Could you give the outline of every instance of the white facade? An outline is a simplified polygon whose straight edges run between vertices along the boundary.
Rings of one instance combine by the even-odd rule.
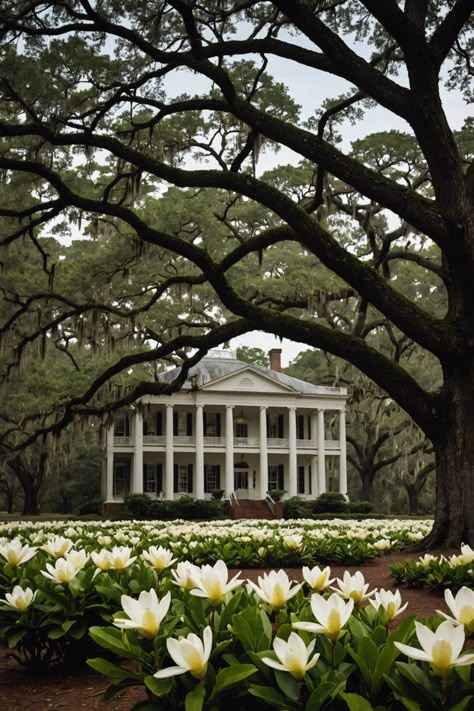
[[[224,490],[226,499],[233,493],[240,499],[264,499],[272,489],[286,489],[288,497],[298,495],[312,500],[327,489],[326,464],[330,456],[338,461],[339,491],[347,494],[345,422],[346,389],[314,386],[276,371],[246,364],[236,360],[230,351],[211,351],[210,355],[191,371],[189,379],[180,391],[171,396],[145,396],[133,408],[118,415],[106,434],[106,461],[104,481],[105,504],[119,504],[128,493],[144,493],[169,500],[186,494],[199,498],[210,496],[213,490]],[[338,424],[338,439],[326,439],[328,417],[335,418]]]

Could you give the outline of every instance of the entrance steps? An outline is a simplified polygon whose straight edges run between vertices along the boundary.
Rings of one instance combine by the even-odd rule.
[[[273,512],[265,500],[239,499],[237,503],[233,500],[232,505],[228,507],[232,519],[277,519],[282,518],[282,503],[275,503],[275,512]]]

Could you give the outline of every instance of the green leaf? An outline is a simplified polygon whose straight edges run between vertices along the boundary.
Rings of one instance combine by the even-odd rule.
[[[132,672],[125,670],[102,658],[87,659],[87,664],[96,671],[112,679],[118,679],[133,678],[138,680],[142,680],[140,676]]]
[[[255,673],[258,669],[252,664],[240,664],[238,665],[234,665],[219,671],[216,677],[216,682],[211,694],[210,699],[212,699],[224,689],[230,687],[230,686],[239,682]]]
[[[291,700],[298,701],[300,694],[300,690],[296,679],[287,672],[275,670],[275,677],[277,681],[279,687],[284,694]]]
[[[174,682],[172,677],[167,677],[159,679],[151,675],[149,676],[145,676],[144,681],[145,685],[155,696],[159,698],[165,696],[170,693],[173,687]]]
[[[113,628],[104,628],[95,626],[95,627],[90,628],[89,633],[94,642],[120,656],[122,656],[128,659],[134,659],[135,655],[130,651],[127,648],[124,644],[121,638],[121,631]]]
[[[344,700],[351,711],[373,711],[373,707],[368,700],[359,695],[354,693],[350,693],[340,692],[339,697]]]
[[[328,698],[334,698],[338,693],[343,691],[345,687],[345,681],[339,683],[324,681],[322,683],[318,684],[316,688],[312,693],[309,698],[306,705],[306,711],[319,711]]]
[[[280,710],[285,708],[285,700],[283,696],[275,689],[271,687],[267,686],[263,686],[251,684],[249,688],[249,694],[250,694],[265,701],[268,704],[275,707]]]
[[[199,684],[195,689],[187,694],[185,698],[185,711],[201,711],[203,707],[204,702],[206,693],[205,687]]]
[[[237,637],[240,640],[246,651],[255,651],[255,647],[256,641],[251,626],[241,614],[232,616],[232,626]]]
[[[458,703],[448,709],[448,711],[464,711],[464,709],[470,708],[470,702],[474,697],[473,695],[466,697],[463,699]]]

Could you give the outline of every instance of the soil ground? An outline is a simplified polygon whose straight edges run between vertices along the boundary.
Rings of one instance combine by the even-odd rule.
[[[28,673],[14,660],[8,657],[8,650],[0,650],[0,711],[45,711],[49,709],[66,709],[70,711],[79,711],[85,709],[92,711],[129,711],[134,704],[146,698],[142,688],[132,688],[122,692],[109,702],[104,702],[101,697],[108,684],[108,680],[85,665],[73,670],[56,670],[41,676],[34,676]],[[332,577],[342,577],[344,570],[361,570],[372,587],[389,589],[393,588],[389,565],[400,562],[408,557],[418,557],[418,555],[389,554],[364,565],[351,566],[331,566]],[[449,612],[441,593],[401,588],[402,600],[409,603],[404,615],[416,613],[421,618],[434,614],[436,609]],[[265,571],[256,569],[242,570],[241,577],[255,581]],[[286,569],[290,579],[301,579],[301,569]]]

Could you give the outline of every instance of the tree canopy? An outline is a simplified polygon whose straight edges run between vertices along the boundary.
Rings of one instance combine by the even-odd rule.
[[[444,107],[443,92],[455,91],[472,100],[473,0],[339,0],[153,0],[3,0],[0,22],[0,203],[2,251],[17,249],[20,269],[22,249],[33,249],[46,277],[19,291],[11,278],[2,289],[2,367],[6,378],[35,343],[56,346],[69,361],[80,338],[91,351],[118,343],[127,346],[89,378],[86,386],[27,419],[3,415],[2,445],[13,452],[50,433],[58,433],[80,416],[104,415],[146,393],[169,392],[183,384],[188,368],[211,347],[256,328],[327,351],[353,363],[402,407],[434,445],[437,470],[436,523],[428,544],[474,542],[474,369],[474,211],[473,122],[452,126]],[[383,110],[388,129],[346,145],[342,140],[348,122],[363,123],[373,110]],[[439,382],[429,384],[415,375],[405,354],[413,343],[438,367]],[[41,236],[87,238],[74,246],[81,268],[76,271]],[[278,75],[283,65],[305,78],[308,104],[302,109]],[[161,384],[143,364],[159,363],[172,357],[183,365],[174,383]],[[293,151],[292,164],[264,170],[258,166],[281,148]],[[399,359],[390,358],[378,341],[379,330],[389,333],[403,348]],[[119,372],[144,373],[124,392],[108,386]],[[99,271],[88,269],[87,256],[100,244],[107,261]],[[328,74],[339,88],[331,97],[320,96],[318,81]],[[340,306],[350,302],[357,316],[346,323]],[[390,129],[390,114],[405,128]]]

